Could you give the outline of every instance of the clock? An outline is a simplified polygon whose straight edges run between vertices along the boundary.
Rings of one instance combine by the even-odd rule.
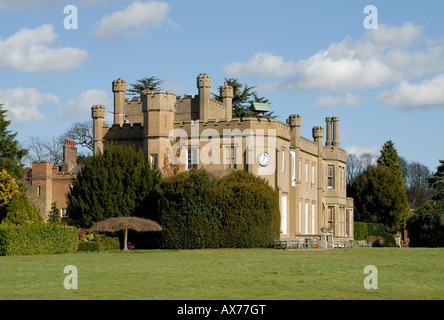
[[[270,156],[267,152],[263,151],[264,152],[259,153],[258,158],[258,163],[263,167],[269,166],[268,165],[270,161]]]

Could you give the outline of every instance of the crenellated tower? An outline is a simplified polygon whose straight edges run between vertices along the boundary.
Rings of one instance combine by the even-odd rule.
[[[112,90],[114,94],[114,124],[122,125],[123,124],[124,114],[125,94],[126,90],[126,81],[119,78],[118,79],[113,81],[112,84]]]
[[[160,164],[163,164],[164,157],[167,156],[167,151],[170,146],[170,143],[168,138],[169,134],[174,128],[174,120],[176,96],[173,92],[169,91],[164,92],[160,90],[155,92],[149,91],[142,92],[142,109],[144,117],[143,128],[143,150],[151,162],[156,162]]]
[[[93,133],[94,155],[98,154],[103,152],[103,120],[105,116],[105,107],[102,105],[95,105],[92,107],[93,129]]]
[[[210,108],[210,95],[211,81],[211,77],[205,73],[203,74],[201,73],[197,78],[197,84],[199,100],[199,118],[201,121],[208,122],[209,118]]]
[[[221,87],[220,91],[220,95],[222,102],[225,107],[225,111],[226,117],[230,122],[232,119],[232,106],[233,92],[233,88],[232,86],[228,86],[227,82],[225,82],[223,87]]]

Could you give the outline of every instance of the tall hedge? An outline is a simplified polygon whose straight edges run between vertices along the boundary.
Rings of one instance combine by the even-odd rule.
[[[0,226],[0,255],[26,255],[49,254],[72,253],[76,251],[78,247],[78,235],[77,228],[63,225],[39,224],[24,226],[12,226],[8,225]]]
[[[269,247],[273,245],[273,239],[279,236],[280,220],[279,202],[278,193],[262,178],[253,175],[244,171],[233,171],[232,173],[222,178],[218,184],[218,189],[217,206],[222,211],[223,217],[223,247]]]
[[[191,170],[163,180],[158,187],[158,211],[157,216],[153,218],[161,224],[164,230],[161,234],[159,246],[166,248],[182,248],[186,249],[199,248],[237,247],[265,247],[273,245],[273,238],[279,234],[279,206],[277,193],[268,184],[265,180],[243,171],[235,171],[221,179],[216,178],[201,168],[200,170]]]

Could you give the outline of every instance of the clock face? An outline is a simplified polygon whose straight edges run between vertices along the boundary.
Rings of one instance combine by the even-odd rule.
[[[268,153],[264,151],[258,155],[258,162],[262,167],[266,167],[269,163],[270,161],[270,157]]]

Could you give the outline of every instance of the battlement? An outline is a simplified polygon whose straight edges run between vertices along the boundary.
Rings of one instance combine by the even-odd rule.
[[[287,124],[291,127],[296,127],[296,126],[300,127],[301,125],[301,116],[297,114],[293,114],[291,115],[290,115],[287,121]]]
[[[197,78],[197,87],[200,88],[210,88],[211,86],[211,77],[205,73],[204,74],[200,73],[200,74]]]
[[[119,78],[118,79],[113,81],[112,84],[112,91],[115,92],[125,92],[126,90],[126,81]]]
[[[149,110],[162,110],[175,111],[175,104],[177,99],[175,94],[171,91],[166,91],[161,90],[155,91],[149,91],[147,90],[142,92],[141,96],[142,98],[142,112],[146,112]]]
[[[315,140],[318,139],[322,139],[324,134],[324,130],[323,127],[319,126],[316,126],[312,128],[312,131],[313,137]]]
[[[102,118],[102,120],[105,116],[105,107],[102,105],[94,105],[92,108],[92,117],[93,119]]]
[[[228,86],[227,82],[225,82],[223,87],[221,87],[220,94],[220,95],[222,99],[229,98],[233,98],[233,88],[232,86]]]

